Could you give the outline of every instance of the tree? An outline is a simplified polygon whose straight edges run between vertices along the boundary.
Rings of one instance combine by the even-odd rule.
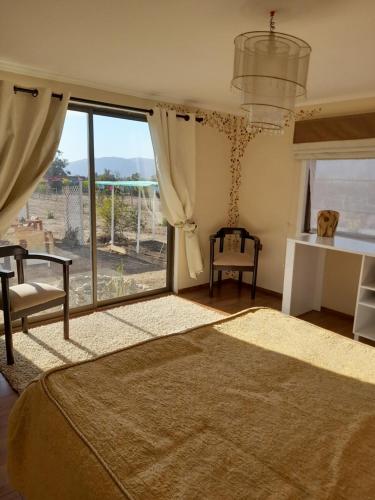
[[[62,180],[70,175],[70,171],[67,170],[68,164],[69,164],[68,160],[63,157],[63,153],[61,150],[57,150],[55,158],[49,167],[45,175],[45,177],[49,183],[50,187],[55,188],[59,192],[61,192],[62,186]]]
[[[132,174],[130,175],[132,176],[126,177],[126,180],[133,181],[137,181],[141,180],[140,174],[137,172]]]
[[[138,211],[134,208],[126,204],[125,199],[120,195],[116,195],[114,202],[114,217],[115,221],[114,228],[117,237],[123,237],[123,233],[127,231],[137,231]],[[98,197],[97,204],[97,213],[102,220],[101,222],[108,239],[111,231],[112,215],[112,197],[110,196],[102,195]],[[145,224],[144,220],[141,220],[141,229],[145,229]]]
[[[119,179],[119,174],[117,173],[112,172],[110,169],[105,168],[103,173],[102,174],[98,174],[96,175],[96,179],[99,181],[115,181]]]
[[[68,160],[63,157],[63,153],[61,150],[57,150],[57,152],[55,158],[49,167],[46,173],[45,177],[66,177],[70,175],[70,171],[66,170],[69,164]]]
[[[141,180],[140,174],[137,172],[132,174],[130,175],[132,176],[125,177],[126,181],[137,181]],[[138,187],[127,187],[126,190],[126,192],[130,194],[132,196],[137,196],[138,194]]]

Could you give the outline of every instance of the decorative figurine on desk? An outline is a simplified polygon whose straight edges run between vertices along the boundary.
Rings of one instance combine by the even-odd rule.
[[[339,218],[339,212],[332,210],[323,210],[318,212],[317,217],[317,236],[322,237],[333,237],[335,233],[338,224]]]

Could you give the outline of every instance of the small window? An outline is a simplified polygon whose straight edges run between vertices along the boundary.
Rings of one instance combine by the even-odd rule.
[[[335,210],[340,213],[340,217],[337,232],[358,237],[375,237],[375,159],[346,159],[342,160],[318,160],[310,162],[309,169],[309,184],[306,203],[305,224],[305,232],[316,232],[318,211],[328,209]]]

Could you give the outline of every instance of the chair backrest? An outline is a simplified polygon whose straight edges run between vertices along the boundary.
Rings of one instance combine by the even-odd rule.
[[[0,258],[5,258],[5,261],[9,261],[7,263],[10,269],[10,257],[14,257],[16,261],[18,283],[24,283],[24,279],[23,258],[29,253],[26,249],[19,245],[8,245],[6,246],[0,246]]]
[[[9,257],[13,256],[15,259],[20,258],[24,258],[28,253],[28,251],[23,247],[19,245],[8,245],[4,246],[0,246],[0,258]]]
[[[241,252],[245,251],[246,238],[254,241],[254,245],[256,243],[257,239],[248,232],[245,228],[237,227],[221,227],[215,235],[215,238],[219,238],[220,242],[219,251],[222,252],[224,251],[224,240],[227,235],[239,235],[241,242]]]

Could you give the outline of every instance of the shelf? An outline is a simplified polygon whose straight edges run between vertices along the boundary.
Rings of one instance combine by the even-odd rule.
[[[361,288],[373,291],[375,291],[375,282],[371,282],[369,283],[365,283],[361,285]]]
[[[369,298],[361,299],[358,303],[359,305],[375,309],[375,296],[371,298]]]
[[[354,335],[358,335],[360,337],[367,338],[367,339],[375,341],[375,325],[373,325],[369,326],[363,327],[357,331],[354,332]]]

